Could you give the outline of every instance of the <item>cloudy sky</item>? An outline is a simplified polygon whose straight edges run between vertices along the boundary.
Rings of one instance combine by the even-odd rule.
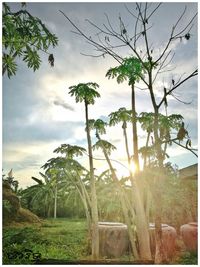
[[[108,16],[114,28],[119,30],[119,14],[123,20],[128,30],[133,32],[135,21],[134,17],[126,10],[124,3],[97,3],[93,2],[85,3],[34,3],[27,3],[27,9],[31,14],[40,18],[52,32],[56,34],[59,39],[59,45],[54,49],[48,50],[55,55],[55,65],[52,69],[48,63],[48,55],[41,53],[42,63],[40,69],[35,73],[19,60],[17,75],[9,79],[4,75],[3,80],[3,162],[2,166],[5,174],[12,168],[15,176],[19,181],[22,188],[32,183],[31,176],[39,176],[40,167],[50,158],[58,156],[52,152],[57,147],[63,143],[87,147],[84,120],[84,104],[76,104],[73,98],[68,95],[68,87],[83,82],[95,82],[99,84],[100,88],[101,99],[97,99],[95,105],[90,107],[90,118],[106,118],[111,112],[116,111],[121,107],[130,108],[130,89],[126,82],[120,85],[114,80],[109,80],[104,76],[109,68],[119,64],[108,56],[99,58],[84,56],[80,53],[90,54],[95,53],[94,49],[78,36],[72,33],[73,28],[59,10],[65,13],[84,31],[91,35],[95,33],[93,28],[89,25],[85,19],[89,19],[99,25],[106,23],[105,12]],[[154,15],[149,23],[152,27],[149,31],[150,43],[154,51],[153,57],[158,55],[163,48],[170,35],[171,29],[183,11],[185,6],[187,6],[186,14],[180,25],[183,29],[197,11],[197,3],[163,3]],[[156,95],[158,99],[161,95],[159,90],[165,86],[169,88],[172,78],[176,80],[182,74],[191,73],[197,66],[197,22],[195,20],[191,33],[191,39],[187,41],[176,40],[173,44],[172,50],[176,53],[169,68],[174,68],[172,72],[167,72],[160,76],[155,84]],[[186,126],[192,140],[193,147],[197,147],[197,78],[195,77],[184,84],[177,90],[176,94],[182,101],[193,102],[189,105],[184,105],[173,98],[169,98],[169,106],[168,113],[178,113],[184,116]],[[197,162],[197,158],[192,154],[181,148],[172,146],[168,152],[171,162],[181,168]],[[123,160],[125,153],[122,142],[123,138],[121,126],[110,128],[105,138],[119,148],[111,157],[115,159]],[[152,111],[148,91],[137,89],[137,112]],[[104,161],[95,161],[95,167],[103,171],[107,168]],[[145,143],[144,134],[140,130],[139,135],[139,142],[141,146]],[[136,12],[136,4],[128,2],[127,6],[132,12]],[[116,165],[120,175],[126,175],[126,169]],[[131,56],[131,51],[127,49],[118,51],[123,55]],[[13,11],[20,9],[20,4],[12,3],[10,5]],[[80,160],[87,166],[87,156]],[[98,151],[94,157],[103,157]],[[131,130],[128,136],[131,137]],[[139,87],[144,86],[139,83]]]

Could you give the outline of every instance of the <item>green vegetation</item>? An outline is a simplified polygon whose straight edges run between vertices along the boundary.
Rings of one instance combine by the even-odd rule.
[[[182,255],[181,257],[178,261],[177,263],[183,265],[197,265],[198,263],[198,257],[197,253],[192,253],[186,252],[188,253],[184,253],[183,257]]]
[[[120,33],[115,33],[108,19],[108,34],[121,42],[120,46],[127,46],[131,49],[130,58],[118,56],[115,51],[116,44],[103,43],[100,38],[97,42],[82,33],[76,25],[65,15],[78,32],[82,36],[100,52],[111,56],[119,62],[117,67],[108,69],[107,78],[116,78],[118,83],[127,82],[130,87],[131,108],[127,109],[123,107],[109,114],[105,122],[100,118],[95,120],[90,118],[90,106],[95,104],[96,98],[100,98],[99,86],[96,82],[80,83],[69,87],[69,94],[74,97],[76,102],[84,105],[87,149],[75,145],[63,144],[53,151],[62,155],[50,159],[42,167],[45,173],[40,173],[42,179],[31,177],[37,184],[29,187],[24,190],[18,190],[18,185],[11,175],[3,181],[8,183],[7,196],[8,202],[4,196],[3,208],[5,216],[14,215],[11,221],[15,221],[19,208],[12,212],[10,204],[15,202],[21,209],[21,205],[41,217],[45,218],[54,217],[34,226],[8,227],[4,229],[3,243],[4,255],[4,263],[15,264],[29,263],[39,259],[78,261],[90,255],[94,261],[99,259],[99,240],[98,221],[107,220],[126,222],[130,244],[131,255],[135,260],[146,261],[152,261],[152,256],[149,231],[149,222],[155,222],[155,263],[160,264],[168,261],[163,245],[161,225],[167,222],[179,229],[180,225],[191,220],[197,221],[197,184],[181,184],[177,171],[168,161],[168,151],[173,143],[188,150],[197,156],[191,145],[191,139],[184,125],[184,119],[181,114],[168,113],[168,101],[178,87],[198,74],[196,69],[184,78],[180,75],[176,82],[169,76],[165,77],[168,88],[159,85],[158,74],[168,72],[166,60],[171,62],[173,58],[170,54],[173,47],[173,42],[184,35],[189,41],[188,28],[196,16],[195,14],[191,21],[177,33],[179,24],[185,13],[184,11],[171,30],[166,47],[161,47],[160,55],[154,54],[150,44],[147,25],[151,17],[161,4],[157,4],[150,12],[150,6],[136,3],[138,20],[135,26],[135,35],[131,39],[124,24],[120,17]],[[39,50],[47,52],[48,46],[57,46],[57,38],[49,32],[41,21],[31,16],[24,8],[16,13],[12,13],[8,5],[4,4],[3,15],[3,42],[5,50],[3,54],[3,74],[6,70],[8,77],[15,75],[17,67],[15,57],[21,57],[34,72],[40,66]],[[113,145],[104,138],[107,133],[107,127],[116,126],[122,123],[124,148],[124,155],[121,155],[121,162],[112,159],[112,152],[120,147]],[[137,104],[136,91],[141,82],[147,90],[152,107],[151,112],[146,112],[145,108],[139,115],[136,110]],[[101,151],[109,169],[98,175],[92,151],[97,149]],[[128,171],[128,177],[121,177],[115,168],[113,161],[123,165],[126,157],[125,167]],[[81,165],[81,157],[88,155],[89,169]],[[195,257],[191,255],[182,257],[183,262],[195,262]],[[142,148],[139,143],[139,129],[141,129],[145,144]],[[55,219],[59,217],[85,218],[84,220]],[[139,51],[139,39],[144,47],[144,52]],[[53,55],[49,54],[49,61],[53,67]],[[104,34],[105,30],[91,24]],[[160,98],[157,94],[157,88],[162,93]],[[134,172],[131,167],[132,163],[136,167]],[[132,135],[128,135],[128,129],[132,130]],[[143,161],[142,169],[140,155]],[[104,39],[108,41],[108,35]],[[23,19],[19,16],[23,14]]]
[[[45,220],[41,225],[36,225],[26,226],[22,225],[17,227],[5,227],[3,230],[3,264],[30,264],[34,260],[31,255],[29,260],[24,258],[20,259],[8,259],[13,256],[10,254],[16,252],[20,253],[27,249],[31,250],[35,253],[41,253],[41,259],[67,260],[72,261],[79,260],[85,258],[89,254],[87,242],[87,229],[86,224],[84,220],[54,219]],[[19,253],[17,257],[20,257]]]
[[[58,38],[54,34],[50,32],[42,21],[38,18],[31,15],[26,8],[26,4],[24,3],[21,4],[21,8],[16,12],[12,12],[11,9],[7,3],[3,3],[2,37],[3,55],[3,74],[7,73],[8,78],[16,74],[17,68],[17,59],[19,58],[23,60],[27,65],[27,66],[35,71],[40,68],[41,61],[40,56],[38,52],[44,51],[48,56],[48,59],[52,67],[54,65],[54,61],[53,54],[48,53],[48,50],[51,46],[54,47],[58,44]]]
[[[164,40],[159,48],[155,47],[149,31],[151,23],[151,18],[160,7],[161,3],[137,3],[129,9],[126,5],[126,10],[136,19],[134,23],[130,25],[119,14],[118,21],[118,30],[115,24],[111,22],[110,17],[106,14],[106,22],[101,25],[97,25],[94,21],[86,20],[92,28],[88,27],[89,31],[83,30],[67,15],[61,11],[64,16],[73,27],[80,38],[83,39],[95,49],[94,57],[101,57],[109,56],[117,62],[117,66],[109,69],[106,75],[109,78],[116,78],[118,83],[127,82],[131,89],[131,121],[132,127],[131,146],[132,150],[130,153],[126,132],[127,122],[123,123],[125,146],[130,173],[128,179],[130,187],[130,198],[125,199],[121,194],[120,200],[123,211],[123,216],[128,226],[133,256],[142,260],[150,260],[152,257],[150,249],[150,239],[148,230],[149,216],[149,212],[153,205],[152,214],[155,224],[155,240],[156,244],[155,263],[160,264],[167,261],[162,240],[162,225],[165,211],[162,203],[164,184],[168,174],[166,164],[168,156],[167,151],[173,143],[192,152],[196,156],[195,149],[191,147],[191,140],[189,134],[185,128],[183,118],[177,114],[169,114],[168,108],[169,102],[169,96],[171,96],[183,103],[183,101],[174,96],[175,90],[188,80],[194,77],[198,74],[197,68],[184,78],[178,73],[176,80],[173,78],[175,74],[171,68],[171,64],[174,56],[171,55],[173,48],[174,41],[178,39],[181,41],[184,37],[188,42],[191,36],[190,31],[197,14],[194,14],[192,18],[183,26],[181,21],[185,16],[186,8],[169,29],[169,38]],[[152,112],[146,113],[145,107],[141,114],[142,120],[138,121],[137,110],[138,98],[136,92],[137,88],[149,91],[146,97],[151,102]],[[118,188],[119,196],[123,191],[126,184],[119,184],[120,177],[118,178],[105,147],[98,132],[96,132],[96,137],[99,141],[98,146],[102,148],[103,153],[112,174],[111,177],[115,181]],[[138,140],[139,122],[143,124],[142,130],[146,137],[146,146],[140,149]],[[144,171],[140,172],[142,170],[139,153],[141,153],[144,160]],[[131,165],[133,162],[135,169],[135,174],[131,170]],[[144,185],[140,184],[141,178],[145,176]],[[124,47],[125,55],[117,48]],[[133,237],[134,233],[137,237],[137,245]],[[162,92],[158,98],[158,88]],[[136,228],[136,234],[130,227]],[[154,50],[160,49],[158,55]],[[150,125],[146,126],[149,122],[150,117]],[[131,32],[134,28],[134,34]],[[184,141],[185,145],[180,143]],[[176,49],[178,52],[178,44]]]

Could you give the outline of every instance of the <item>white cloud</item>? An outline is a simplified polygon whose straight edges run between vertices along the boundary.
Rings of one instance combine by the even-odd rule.
[[[5,114],[10,114],[10,123],[5,122],[7,129],[5,135],[10,143],[5,143],[3,157],[6,169],[13,168],[21,183],[25,185],[32,175],[36,176],[40,166],[53,156],[53,150],[62,143],[86,144],[86,136],[84,128],[85,115],[83,103],[77,103],[68,93],[69,86],[84,82],[97,82],[100,86],[99,91],[102,97],[96,101],[95,105],[89,107],[89,117],[96,119],[117,110],[121,107],[131,108],[131,92],[127,82],[119,85],[115,79],[108,80],[105,76],[108,69],[118,65],[111,57],[107,56],[103,59],[81,56],[80,52],[93,52],[93,47],[87,45],[84,40],[70,33],[71,26],[61,14],[52,17],[51,15],[57,4],[46,4],[47,9],[38,8],[36,3],[32,6],[36,15],[39,13],[51,30],[59,36],[59,46],[52,50],[55,57],[55,68],[49,68],[45,53],[40,70],[34,74],[24,67],[12,85],[13,92],[9,88],[11,83],[6,81],[10,95],[4,94],[5,99],[13,100],[4,103]],[[160,98],[163,94],[163,86],[169,89],[172,76],[177,80],[179,75],[185,72],[187,74],[197,65],[195,41],[195,34],[188,43],[182,43],[178,40],[172,43],[172,48],[176,53],[175,60],[177,67],[173,73],[165,73],[160,76],[155,86],[156,97]],[[84,4],[63,3],[57,5],[85,29],[91,32],[86,23],[82,24],[85,18],[89,17],[101,24],[106,19],[99,15],[106,9],[110,15],[111,22],[118,24],[117,18],[119,10],[124,4],[114,4],[103,3],[97,5]],[[177,19],[176,13],[179,9],[176,5],[164,3],[161,9],[161,13],[155,16],[160,23],[155,23],[155,33],[149,31],[154,46],[152,55],[155,59],[163,49],[163,37],[166,41],[169,36],[166,29],[172,26],[172,18],[159,19],[168,12],[173,10],[173,22]],[[123,160],[126,156],[121,126],[110,128],[105,138],[110,142],[120,140],[116,143],[118,150],[112,154],[112,158]],[[169,112],[174,113],[182,113],[188,121],[192,120],[194,131],[196,131],[195,121],[197,116],[197,106],[184,106],[170,98]],[[152,110],[148,91],[141,91],[137,89],[137,106],[138,112]],[[187,101],[192,93],[195,98],[197,92],[196,83],[188,82],[189,90],[185,86],[178,91],[182,99]],[[179,157],[185,154],[181,148],[168,150],[171,155]],[[96,168],[100,170],[107,169],[106,161],[95,161]],[[124,14],[131,30],[132,17],[127,14],[126,10],[120,11]],[[142,146],[145,142],[141,131],[139,141]],[[84,156],[83,163],[88,167],[88,158]],[[24,142],[17,142],[20,133],[22,135],[20,141],[24,138]],[[10,136],[11,124],[16,124],[12,129],[12,139]],[[130,129],[127,135],[131,141],[132,134]],[[116,164],[116,168],[123,173],[122,168]],[[99,151],[93,155],[101,155]],[[90,5],[91,9],[88,14],[88,7]],[[162,45],[159,49],[156,44]],[[33,140],[46,140],[44,141],[31,141]],[[162,28],[162,24],[168,26]],[[52,138],[58,140],[52,142]],[[143,50],[142,46],[137,48]],[[143,87],[139,82],[138,86]],[[130,142],[130,151],[132,147]],[[192,46],[194,40],[194,48]]]
[[[18,179],[21,187],[24,187],[30,185],[32,181],[30,176],[34,176],[38,177],[40,171],[42,171],[41,166],[45,164],[47,160],[58,155],[53,153],[54,149],[58,147],[62,143],[69,142],[70,144],[72,140],[68,139],[69,140],[63,140],[63,142],[58,141],[48,142],[39,142],[17,143],[11,143],[3,147],[3,169],[6,174],[12,167],[14,177]]]

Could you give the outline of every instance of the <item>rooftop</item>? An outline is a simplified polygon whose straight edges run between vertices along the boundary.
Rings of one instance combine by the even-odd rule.
[[[182,179],[197,179],[198,175],[198,164],[194,164],[179,170],[179,177]]]

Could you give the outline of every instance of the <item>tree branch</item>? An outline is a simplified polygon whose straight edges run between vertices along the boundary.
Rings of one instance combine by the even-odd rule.
[[[178,19],[174,26],[172,28],[171,32],[170,37],[163,51],[156,61],[155,60],[155,64],[156,62],[157,64],[164,55],[168,49],[172,41],[172,40],[177,39],[179,35],[183,33],[189,26],[193,21],[195,18],[197,14],[195,14],[188,24],[187,24],[185,28],[178,33],[174,35],[174,33],[178,25],[185,14],[186,10],[186,6],[185,8],[181,15]]]
[[[114,51],[110,51],[110,49],[106,48],[107,47],[101,45],[93,40],[82,32],[71,20],[65,13],[60,10],[58,11],[63,14],[63,15],[70,23],[81,35],[82,36],[90,43],[88,44],[95,45],[97,47],[99,47],[108,54],[114,58],[120,63],[122,62],[118,59],[119,58],[118,54],[116,58],[116,55],[112,52]]]
[[[196,149],[192,149],[191,147],[191,149],[186,146],[184,146],[177,142],[173,140],[171,141],[176,144],[177,144],[177,145],[182,147],[182,148],[186,149],[192,153],[197,157],[199,156],[193,151]]]
[[[169,90],[166,94],[166,95],[170,95],[173,91],[186,81],[195,76],[198,75],[198,69],[197,69],[193,72],[183,80],[178,83],[174,86],[173,87],[173,88]],[[159,104],[158,107],[159,109],[160,107],[163,103],[164,101],[164,97]]]

